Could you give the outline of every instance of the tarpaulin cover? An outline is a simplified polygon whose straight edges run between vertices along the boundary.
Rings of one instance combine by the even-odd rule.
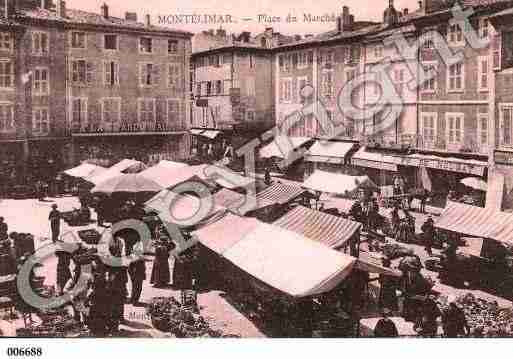
[[[458,233],[469,236],[492,239],[509,245],[513,245],[513,214],[498,211],[491,209],[486,209],[479,207],[452,202],[448,202],[448,204],[436,222],[436,227],[441,229]]]
[[[71,169],[64,171],[64,173],[72,177],[85,179],[92,176],[98,175],[106,171],[107,169],[103,167],[92,164],[86,163],[84,163],[80,165]]]
[[[352,176],[327,172],[319,170],[317,170],[303,183],[303,187],[312,190],[328,193],[347,195],[355,192],[360,188],[370,188],[377,189],[377,185],[366,176]]]
[[[293,297],[306,297],[329,292],[342,282],[351,272],[356,262],[356,259],[333,250],[321,244],[290,231],[252,219],[228,215],[219,221],[194,232],[195,237],[204,245],[220,255],[247,273],[274,288]]]
[[[291,137],[283,138],[279,137],[269,144],[265,146],[261,149],[259,153],[261,158],[271,158],[275,157],[280,158],[284,158],[289,155],[288,151],[291,145],[293,150],[297,149],[311,140],[311,138],[303,137]],[[285,143],[279,142],[283,140]],[[285,142],[288,140],[289,142]]]
[[[338,249],[345,246],[351,238],[360,231],[362,225],[359,223],[328,214],[317,211],[300,206],[299,205],[274,223],[275,225],[294,232],[311,239],[324,244],[331,248]]]
[[[305,157],[305,161],[312,162],[320,162],[341,163],[345,163],[345,158],[349,151],[354,147],[354,143],[340,142],[329,142],[317,141],[307,153]]]

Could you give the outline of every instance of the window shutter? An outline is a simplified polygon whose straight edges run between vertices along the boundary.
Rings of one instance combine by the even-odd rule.
[[[308,53],[308,60],[309,64],[313,64],[313,53],[314,52],[310,51]]]
[[[86,64],[86,77],[87,83],[92,83],[94,80],[94,63],[88,61]]]
[[[153,81],[152,85],[159,85],[160,81],[160,66],[155,64],[154,63],[152,72],[153,71],[152,75],[153,77]]]

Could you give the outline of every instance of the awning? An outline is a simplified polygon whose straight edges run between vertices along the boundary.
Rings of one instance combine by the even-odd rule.
[[[214,194],[213,193],[214,203],[218,206],[229,209],[236,209],[244,204],[245,200],[245,196],[237,192],[224,188]]]
[[[399,156],[388,156],[392,157],[396,164],[407,166],[422,167],[461,173],[479,176],[484,176],[488,163],[484,161],[463,159],[448,157],[443,157],[431,155],[413,154],[415,155]]]
[[[147,169],[140,173],[144,177],[155,181],[159,184],[163,177],[164,179],[168,175],[172,174],[175,171],[179,169],[189,167],[187,164],[175,162],[167,161],[162,161],[156,165]]]
[[[139,161],[131,159],[125,159],[110,167],[109,170],[117,171],[118,172],[125,172],[129,171],[133,169],[135,171],[140,171],[146,169],[146,165],[143,163]]]
[[[380,153],[368,152],[365,147],[361,149],[352,156],[351,163],[356,166],[371,168],[390,171],[397,172],[398,168],[396,162],[398,161],[392,156],[387,155]]]
[[[295,150],[307,143],[312,138],[300,137],[290,137],[283,136],[277,137],[274,141],[267,145],[262,148],[259,153],[261,158],[274,158],[272,157],[281,158],[286,158],[290,154],[288,150]]]
[[[436,227],[440,229],[458,233],[468,236],[495,240],[509,245],[513,245],[513,214],[497,211],[492,209],[488,209],[452,202],[450,201],[436,222]]]
[[[212,140],[216,138],[221,132],[222,131],[211,130],[207,130],[200,134],[200,135],[207,138]]]
[[[165,188],[171,188],[188,181],[205,181],[207,176],[206,176],[205,172],[208,165],[200,165],[198,166],[190,166],[178,168],[167,168],[164,166],[156,166],[160,168],[158,168],[149,172],[150,173],[146,172],[145,176],[151,175],[151,179],[160,185]]]
[[[321,244],[304,237],[296,233],[251,219],[229,215],[215,223],[211,224],[193,233],[196,238],[204,245],[219,254],[230,262],[250,275],[271,287],[291,296],[297,298],[313,296],[329,292],[339,285],[351,272],[356,262],[356,259],[333,250]],[[234,230],[227,231],[226,227]],[[304,265],[308,263],[313,265]]]
[[[348,214],[355,202],[354,200],[332,196],[328,194],[325,194],[321,195],[320,200],[324,206],[325,210],[326,209],[336,208],[342,213]]]
[[[488,181],[486,197],[486,203],[485,208],[493,210],[500,211],[502,210],[505,190],[505,175],[496,170],[488,174]]]
[[[345,158],[349,152],[354,147],[354,143],[341,142],[337,142],[317,141],[309,150],[305,157],[305,161],[312,162],[330,163],[337,164],[345,164]]]
[[[377,185],[366,176],[352,176],[316,170],[303,184],[303,187],[311,190],[342,195],[348,195],[356,191],[361,188],[367,188],[378,189]]]
[[[263,208],[268,206],[277,204],[280,205],[286,204],[292,201],[298,197],[306,193],[304,189],[293,185],[278,183],[276,183],[271,186],[256,195],[257,202],[258,204],[258,208]]]
[[[85,179],[89,177],[93,177],[102,173],[106,171],[107,169],[103,167],[92,164],[86,163],[84,163],[80,165],[71,169],[64,171],[65,174],[72,177]]]
[[[300,206],[298,206],[289,212],[284,216],[275,222],[274,225],[294,232],[323,244],[334,249],[339,249],[346,246],[350,239],[360,232],[361,224],[335,216],[327,214]]]
[[[206,130],[200,129],[190,129],[190,134],[193,135],[200,135]]]

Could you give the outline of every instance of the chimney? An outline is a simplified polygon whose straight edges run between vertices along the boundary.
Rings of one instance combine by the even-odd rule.
[[[67,17],[66,16],[66,2],[63,0],[58,0],[57,9],[57,16],[63,18]]]
[[[147,14],[145,16],[145,25],[146,27],[150,27],[151,25],[151,15]]]
[[[403,11],[404,16],[407,16],[409,13],[409,9],[408,8],[404,8]]]
[[[104,18],[107,19],[109,18],[109,8],[107,4],[105,2],[101,7],[101,13]]]
[[[350,14],[350,10],[348,6],[343,6],[341,15],[337,18],[337,32],[340,33],[346,31],[352,31],[353,27],[354,20],[354,16]]]
[[[126,12],[125,15],[125,19],[128,21],[137,22],[137,13],[135,12]]]

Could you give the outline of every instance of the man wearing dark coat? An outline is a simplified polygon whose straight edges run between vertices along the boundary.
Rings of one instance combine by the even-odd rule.
[[[60,233],[60,228],[61,214],[58,210],[57,208],[58,208],[56,204],[52,204],[52,210],[49,215],[49,219],[52,235],[52,242],[55,243],[58,241]]]
[[[130,303],[135,304],[133,305],[139,304],[140,296],[141,296],[143,283],[146,278],[146,270],[145,261],[143,257],[141,257],[131,262],[128,268],[128,272],[132,284],[131,288],[131,292]]]
[[[398,330],[395,324],[388,316],[389,310],[385,309],[383,312],[383,316],[378,322],[374,330],[374,336],[378,338],[394,338],[399,336]]]
[[[421,229],[423,233],[423,238],[426,252],[430,255],[432,255],[432,249],[435,233],[434,221],[432,217],[430,215],[428,218],[422,226]]]

